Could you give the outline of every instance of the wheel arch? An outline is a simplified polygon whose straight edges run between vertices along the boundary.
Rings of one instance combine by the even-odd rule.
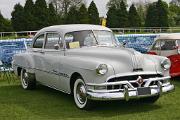
[[[20,76],[21,74],[22,67],[21,69],[21,67],[17,67],[17,75]]]
[[[71,94],[73,94],[73,90],[74,84],[77,78],[80,77],[82,78],[82,75],[80,73],[76,72],[75,72],[71,75],[70,80],[70,90]]]

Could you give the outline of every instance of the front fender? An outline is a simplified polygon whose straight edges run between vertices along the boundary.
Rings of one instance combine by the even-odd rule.
[[[76,57],[65,57],[65,58],[62,62],[62,63],[64,70],[64,71],[62,72],[67,73],[71,76],[74,72],[76,72],[82,75],[82,76],[86,83],[101,83],[105,82],[108,77],[113,75],[115,74],[114,70],[112,66],[100,61],[100,60],[91,59]],[[97,66],[101,64],[106,64],[108,67],[108,72],[104,75],[97,75],[96,70]]]
[[[161,62],[165,59],[167,59],[167,57],[160,56],[154,55],[149,55],[147,54],[146,56],[147,58],[152,60],[154,63],[156,68],[156,72],[159,73],[160,73],[165,76],[169,76],[169,70],[164,70],[161,66]]]

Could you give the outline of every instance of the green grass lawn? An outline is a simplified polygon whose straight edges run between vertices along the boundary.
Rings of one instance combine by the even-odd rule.
[[[9,84],[7,80],[0,80],[0,120],[26,120],[24,119],[31,120],[64,120],[68,119],[69,120],[73,119],[80,120],[138,120],[167,120],[180,120],[180,80],[179,78],[175,81],[171,81],[175,84],[176,88],[175,92],[166,95],[161,97],[155,104],[143,104],[139,102],[133,101],[127,103],[122,101],[99,103],[97,104],[96,108],[90,111],[83,111],[76,108],[73,101],[73,97],[69,95],[59,92],[43,86],[38,86],[36,90],[30,91],[24,90],[21,88],[19,80],[11,81]]]

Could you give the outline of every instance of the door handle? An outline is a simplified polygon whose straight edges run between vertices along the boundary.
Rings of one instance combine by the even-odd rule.
[[[46,52],[42,51],[40,51],[38,52],[44,54]]]
[[[38,50],[40,51],[32,51],[34,52],[44,54],[46,52],[42,51]]]

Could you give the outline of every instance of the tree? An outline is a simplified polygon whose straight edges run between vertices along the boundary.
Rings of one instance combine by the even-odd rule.
[[[5,19],[1,13],[0,11],[0,32],[4,32],[13,31],[11,24],[11,21],[7,19]]]
[[[24,31],[25,27],[26,27],[24,23],[25,23],[24,17],[25,19],[24,14],[24,9],[19,3],[15,5],[14,8],[13,12],[11,14],[12,18],[11,19],[12,23],[12,27],[13,27],[15,31]]]
[[[128,14],[125,2],[122,0],[120,4],[120,8],[119,9],[118,8],[116,12],[118,19],[119,23],[118,21],[117,27],[121,28],[128,27],[129,26],[128,15]]]
[[[48,9],[48,25],[54,25],[58,23],[57,19],[58,21],[58,19],[55,9],[52,3],[50,3]]]
[[[79,13],[76,7],[77,6],[71,6],[66,18],[66,23],[69,24],[78,24],[79,22]]]
[[[146,27],[167,27],[169,26],[168,17],[168,7],[167,3],[160,0],[157,0],[159,1],[153,3],[149,5],[147,12],[147,14],[145,24]]]
[[[127,0],[114,0],[110,0],[107,4],[108,9],[109,8],[113,6],[117,9],[120,9],[121,3],[121,1],[123,1],[127,6]]]
[[[89,23],[92,24],[99,24],[100,22],[98,10],[95,3],[94,2],[93,0],[90,4],[89,8],[88,9],[89,19]]]
[[[180,26],[180,6],[175,5],[177,4],[170,3],[169,10],[169,20],[170,26]]]
[[[157,4],[157,8],[158,12],[157,10],[158,16],[157,15],[158,19],[158,26],[161,27],[168,27],[169,26],[168,15],[168,4],[167,3],[162,1],[163,0],[158,0]]]
[[[115,6],[110,6],[112,7],[109,7],[107,14],[107,26],[111,28],[117,28],[118,20],[118,18],[116,12],[117,12]]]
[[[140,27],[141,25],[141,23],[140,18],[138,14],[135,6],[134,5],[133,3],[130,7],[129,12],[129,26],[132,27]]]
[[[169,3],[172,4],[173,4],[177,6],[180,6],[180,0],[173,0]]]
[[[145,22],[146,11],[146,7],[142,5],[138,5],[137,8],[137,12],[140,18],[141,23],[139,24],[142,26],[144,26]]]
[[[37,30],[35,29],[36,25],[34,14],[34,4],[32,0],[27,0],[24,7],[24,18],[25,16],[24,20],[25,18],[25,23],[24,23],[26,27],[24,30],[28,31],[31,30]]]
[[[48,12],[47,5],[45,0],[36,0],[34,10],[34,15],[36,19],[36,28],[37,30],[42,28],[48,26],[48,18],[47,20],[48,16]]]
[[[1,13],[0,11],[0,32],[4,31],[4,18]]]
[[[89,23],[89,18],[87,9],[85,5],[86,4],[82,4],[79,10],[79,19],[81,24],[85,24]]]
[[[145,22],[145,26],[148,27],[158,27],[158,16],[157,12],[156,3],[153,3],[149,5],[147,11],[146,19]]]
[[[65,16],[67,15],[69,10],[71,6],[74,6],[79,7],[82,3],[83,0],[49,0],[49,2],[52,2],[55,6],[57,13],[59,12]]]

